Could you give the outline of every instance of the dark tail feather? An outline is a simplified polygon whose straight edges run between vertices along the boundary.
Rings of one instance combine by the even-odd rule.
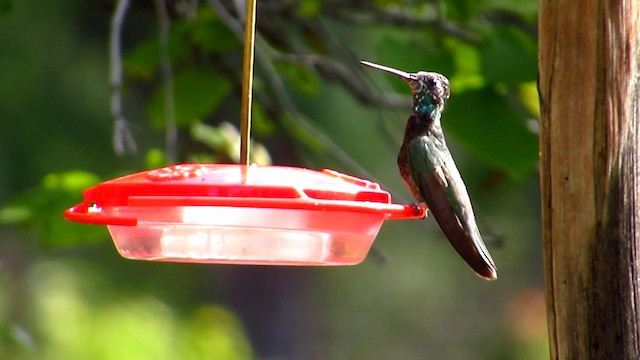
[[[488,280],[493,280],[497,279],[497,269],[483,242],[472,214],[468,218],[465,223],[460,220],[449,202],[447,196],[433,174],[427,172],[421,177],[425,184],[423,195],[431,213],[438,223],[443,233],[458,253],[477,274],[481,277]],[[466,206],[471,206],[470,201],[467,200]]]
[[[470,234],[466,231],[452,209],[446,203],[446,207],[449,209],[449,214],[436,213],[436,211],[431,211],[444,234],[457,252],[478,275],[483,278],[489,280],[493,280],[497,279],[497,269],[483,242],[477,229]]]

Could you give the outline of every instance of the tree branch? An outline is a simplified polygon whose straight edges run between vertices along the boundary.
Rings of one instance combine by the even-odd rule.
[[[432,19],[423,17],[419,17],[402,12],[395,9],[385,10],[371,3],[362,3],[361,9],[365,11],[361,15],[352,8],[338,7],[334,6],[325,8],[327,12],[346,22],[357,25],[378,25],[383,24],[392,25],[398,27],[427,27],[436,29],[444,34],[456,37],[466,42],[477,44],[480,40],[477,36],[465,30],[453,23],[436,18]]]
[[[123,115],[122,108],[122,85],[123,81],[122,68],[121,41],[121,36],[122,28],[127,9],[129,4],[129,0],[118,0],[117,4],[111,19],[110,44],[110,68],[111,102],[110,109],[114,124],[112,142],[115,153],[119,155],[123,155],[128,152],[133,153],[137,152],[137,145],[129,129],[128,124]]]
[[[274,91],[279,101],[291,116],[295,124],[302,130],[310,134],[315,138],[326,144],[329,154],[337,160],[357,173],[357,175],[371,179],[371,175],[328,137],[314,127],[301,116],[287,92],[285,86],[273,65],[270,55],[276,51],[269,47],[267,43],[261,38],[260,34],[256,34],[256,60],[265,73],[267,79]],[[218,0],[207,0],[210,5],[218,14],[222,20],[235,34],[239,39],[243,40],[243,28],[239,20],[235,19]]]
[[[177,145],[178,139],[175,114],[174,83],[168,46],[168,40],[170,24],[170,18],[164,0],[154,0],[154,4],[158,18],[159,30],[159,38],[161,66],[161,73],[164,85],[164,104],[166,127],[166,155],[168,163],[174,163],[177,158]]]

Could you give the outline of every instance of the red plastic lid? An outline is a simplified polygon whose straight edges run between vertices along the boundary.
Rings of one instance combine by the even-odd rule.
[[[425,209],[418,209],[411,205],[393,204],[389,193],[381,189],[377,183],[357,178],[326,169],[321,172],[302,168],[271,166],[251,166],[224,164],[183,164],[137,173],[106,181],[84,191],[84,202],[66,211],[64,216],[69,220],[86,223],[136,226],[137,220],[133,218],[104,215],[99,209],[107,207],[138,206],[154,207],[189,206],[219,206],[336,211],[383,214],[385,219],[412,219],[425,217]]]

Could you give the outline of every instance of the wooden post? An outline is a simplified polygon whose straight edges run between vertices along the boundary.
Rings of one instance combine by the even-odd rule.
[[[539,20],[539,88],[541,107],[541,132],[540,136],[543,240],[546,299],[551,359],[640,359],[640,264],[640,154],[640,0],[541,0]]]

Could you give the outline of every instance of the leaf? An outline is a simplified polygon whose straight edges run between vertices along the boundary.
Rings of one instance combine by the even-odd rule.
[[[422,37],[420,42],[408,40],[390,36],[381,41],[377,49],[378,58],[374,62],[408,72],[429,71],[438,72],[444,74],[451,74],[455,71],[453,55],[449,50],[436,45]],[[410,88],[402,81],[392,82],[394,89],[404,93],[410,93]]]
[[[455,65],[455,72],[449,77],[451,88],[460,91],[467,89],[484,87],[485,83],[483,75],[480,68],[480,56],[478,48],[463,42],[457,39],[450,38],[446,40],[447,47],[452,51]]]
[[[540,118],[540,107],[538,91],[537,86],[537,82],[529,82],[529,83],[518,84],[518,89],[519,97],[527,111],[531,114],[536,118]]]
[[[536,81],[537,77],[537,46],[535,40],[517,28],[506,26],[498,26],[491,28],[491,32],[487,37],[487,44],[480,49],[481,59],[481,67],[485,78],[488,83],[495,83],[514,84],[524,82]]]
[[[191,136],[194,140],[203,144],[210,148],[212,150],[218,150],[222,148],[226,148],[231,141],[225,135],[220,128],[216,127],[200,122],[196,122],[191,126],[190,130]]]
[[[240,134],[238,130],[234,125],[227,122],[223,122],[217,127],[215,127],[199,122],[191,126],[191,135],[193,139],[209,147],[214,153],[215,158],[224,158],[234,162],[239,161],[240,155]],[[259,165],[271,165],[271,159],[267,149],[261,144],[251,140],[250,153],[250,161]]]
[[[218,306],[200,307],[188,316],[184,318],[182,326],[177,328],[176,344],[179,353],[186,359],[205,359],[212,358],[232,360],[242,360],[255,358],[249,342],[243,330],[241,321],[230,311]]]
[[[13,4],[12,0],[0,0],[0,16],[9,14],[12,10],[13,8]]]
[[[488,8],[493,8],[499,10],[516,14],[521,16],[527,20],[535,21],[537,20],[538,12],[539,1],[535,0],[520,0],[516,1],[512,0],[488,0],[485,6]]]
[[[176,125],[180,127],[188,125],[211,114],[218,106],[225,96],[229,93],[231,86],[227,79],[213,72],[195,68],[185,70],[177,74],[174,79],[174,104]],[[166,126],[165,107],[165,94],[164,85],[156,90],[149,106],[148,112],[152,125],[157,128],[163,128]]]
[[[276,130],[276,125],[265,113],[260,103],[254,102],[252,110],[252,119],[251,130],[255,135],[262,136],[268,136],[273,135]]]
[[[500,95],[494,88],[485,88],[476,90],[471,90],[452,96],[445,109],[442,120],[444,131],[452,137],[472,154],[490,164],[503,169],[514,178],[522,178],[535,168],[538,160],[538,140],[536,134],[530,131],[526,124],[525,120],[518,116],[505,97]]]
[[[148,79],[152,77],[159,67],[161,60],[159,37],[155,37],[140,44],[125,55],[123,61],[123,67],[127,75],[135,78]],[[186,23],[182,22],[178,22],[170,28],[168,39],[168,50],[170,61],[175,62],[183,57],[188,52],[188,48],[182,38],[186,28]]]
[[[321,0],[301,0],[298,4],[296,11],[297,15],[303,18],[310,18],[319,14],[322,6]]]
[[[402,66],[401,70],[409,72],[426,71],[433,71],[445,74],[452,73],[455,69],[452,54],[448,49],[437,44],[425,36],[421,37],[417,37],[413,36],[409,39],[401,39],[391,36],[382,40],[376,50],[379,57],[384,65],[393,67],[398,66]]]
[[[485,5],[483,1],[452,0],[445,0],[443,2],[446,7],[447,18],[451,20],[458,21],[467,21],[474,17],[478,11],[482,9]]]
[[[300,92],[306,94],[312,94],[316,93],[319,85],[319,81],[318,74],[305,66],[300,64],[288,63],[275,64],[277,71],[291,84]]]
[[[281,120],[283,127],[289,134],[293,138],[310,150],[317,153],[324,153],[327,149],[328,146],[311,131],[308,129],[311,125],[304,126],[302,123],[310,124],[308,119],[302,119],[303,115],[297,115],[300,117],[297,121],[291,114],[285,114]]]
[[[193,44],[208,53],[220,53],[241,45],[238,39],[228,27],[220,21],[216,13],[210,7],[205,7],[198,11],[198,15],[194,20],[190,22],[186,34]]]
[[[147,169],[153,169],[162,167],[167,165],[168,163],[166,154],[162,150],[155,148],[150,148],[145,155],[145,165]]]
[[[106,229],[101,226],[91,226],[69,222],[64,219],[62,214],[65,209],[82,201],[82,191],[92,186],[99,182],[99,178],[94,174],[83,171],[68,171],[68,172],[48,174],[37,187],[27,191],[17,196],[8,204],[0,208],[0,223],[20,225],[26,229],[36,231],[39,235],[42,242],[49,245],[75,245],[97,240],[103,240],[108,237]]]

